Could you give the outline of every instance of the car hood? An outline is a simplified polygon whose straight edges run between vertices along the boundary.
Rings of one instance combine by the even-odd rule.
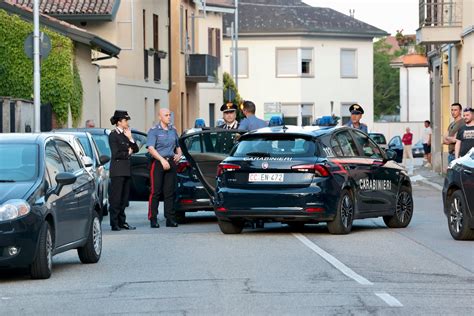
[[[0,183],[0,204],[1,204],[11,199],[23,199],[24,197],[34,184],[34,182],[17,182],[15,183]]]

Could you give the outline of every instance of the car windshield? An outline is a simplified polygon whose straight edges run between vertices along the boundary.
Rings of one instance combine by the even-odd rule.
[[[78,137],[81,144],[84,149],[86,156],[91,157],[89,158],[94,158],[92,151],[92,149],[89,141],[87,137],[87,136],[83,135],[85,136],[80,136]]]
[[[111,152],[109,144],[108,136],[104,134],[102,135],[93,134],[92,136],[94,139],[96,143],[98,149],[100,153],[100,155],[106,155],[110,157],[111,157]]]
[[[386,144],[386,140],[384,136],[385,135],[379,134],[371,134],[369,135],[372,140],[378,144]]]
[[[298,136],[286,135],[271,135],[267,136],[252,138],[248,138],[241,141],[230,156],[237,157],[311,157],[315,155],[316,150],[316,146],[315,142]]]
[[[35,144],[6,144],[0,144],[0,182],[13,182],[32,181],[37,177],[38,171],[38,146]]]

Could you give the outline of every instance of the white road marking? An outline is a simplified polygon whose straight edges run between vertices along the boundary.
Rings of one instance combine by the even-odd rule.
[[[341,272],[350,278],[362,285],[372,285],[374,284],[348,267],[333,256],[322,249],[306,237],[299,233],[292,233],[298,239],[305,245],[312,250],[329,263]]]
[[[382,299],[385,302],[390,306],[393,307],[403,307],[403,304],[394,297],[389,294],[385,292],[375,292],[375,295]]]

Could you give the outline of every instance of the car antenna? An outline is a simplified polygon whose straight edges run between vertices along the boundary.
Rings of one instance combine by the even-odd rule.
[[[282,115],[282,124],[283,124],[282,128],[285,133],[288,128],[285,124],[284,113],[280,114]]]

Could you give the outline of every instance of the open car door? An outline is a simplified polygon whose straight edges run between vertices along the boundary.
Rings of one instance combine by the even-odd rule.
[[[214,201],[216,186],[217,166],[228,156],[232,149],[237,143],[240,135],[246,133],[245,131],[211,128],[209,129],[197,129],[182,135],[179,140],[179,144],[182,150],[184,155],[190,164],[194,172],[211,198],[211,201]]]

